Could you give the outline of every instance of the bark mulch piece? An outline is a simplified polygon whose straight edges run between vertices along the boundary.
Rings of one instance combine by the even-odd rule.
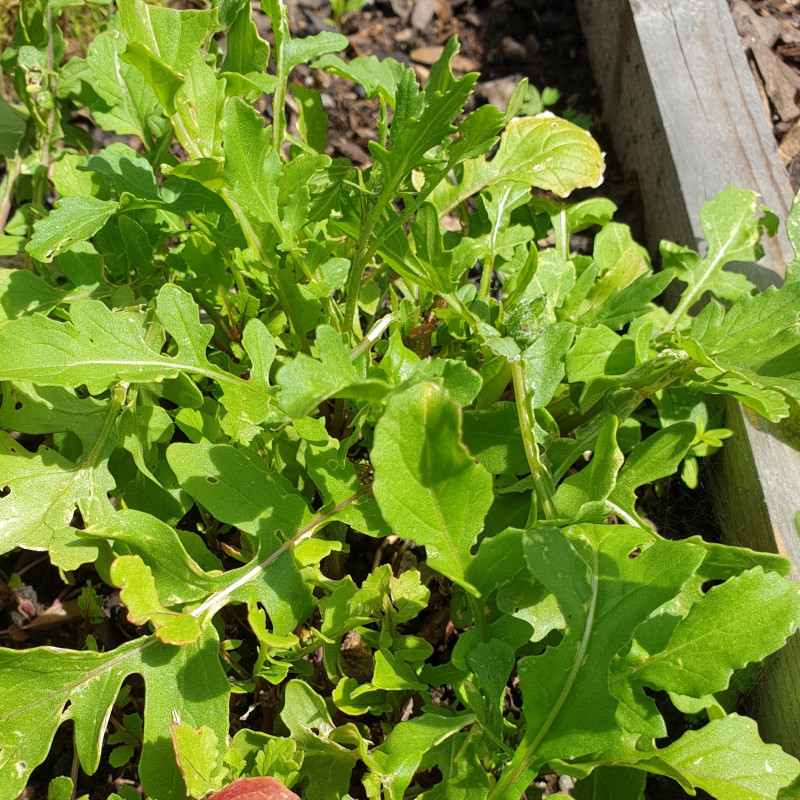
[[[728,0],[736,27],[749,58],[751,68],[759,89],[794,190],[800,190],[800,2],[784,0]]]

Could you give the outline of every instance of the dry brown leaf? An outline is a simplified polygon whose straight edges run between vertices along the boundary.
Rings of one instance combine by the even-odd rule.
[[[41,628],[46,628],[80,619],[81,613],[77,601],[73,599],[62,603],[57,600],[49,607],[40,612],[36,617],[22,627],[26,630]]]

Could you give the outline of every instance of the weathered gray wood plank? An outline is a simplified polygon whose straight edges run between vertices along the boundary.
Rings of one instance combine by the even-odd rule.
[[[704,202],[730,184],[759,190],[766,205],[783,218],[791,205],[792,191],[725,0],[576,0],[603,103],[604,113],[620,162],[639,182],[644,206],[647,237],[653,250],[664,237],[690,246],[704,241],[697,214]],[[764,268],[750,268],[762,288],[775,281],[770,272],[781,275],[792,251],[783,232],[768,245]]]
[[[725,0],[576,0],[614,148],[623,167],[637,181],[642,197],[648,243],[653,251],[662,238],[701,248],[705,244],[697,215],[703,203],[730,184],[759,190],[765,204],[783,218],[789,210],[793,193]],[[800,453],[782,441],[778,431],[730,403],[725,424],[736,432],[714,464],[715,509],[730,542],[789,556],[796,577],[800,579],[800,542],[792,521],[800,505]],[[800,757],[800,641],[796,636],[785,651],[769,664],[755,692],[754,704],[763,736]],[[761,287],[781,281],[792,253],[784,232],[767,244],[762,264],[742,264],[739,268]]]

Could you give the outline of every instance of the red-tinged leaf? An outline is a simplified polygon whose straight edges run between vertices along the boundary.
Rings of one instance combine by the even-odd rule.
[[[299,796],[288,789],[277,779],[270,777],[255,777],[251,778],[244,778],[236,780],[226,786],[222,790],[211,796],[208,800],[300,800]]]

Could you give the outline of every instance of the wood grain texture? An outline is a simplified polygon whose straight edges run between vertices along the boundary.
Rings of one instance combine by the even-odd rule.
[[[784,219],[791,204],[793,193],[760,98],[725,0],[577,0],[579,15],[615,150],[628,175],[638,183],[643,203],[647,240],[652,251],[663,238],[704,249],[698,214],[703,203],[729,184],[758,190],[767,206]],[[730,402],[725,424],[736,432],[712,465],[715,509],[729,542],[761,550],[783,553],[791,559],[795,578],[800,579],[800,542],[792,520],[800,505],[800,453],[785,441],[779,426],[772,426]],[[752,696],[762,735],[800,757],[800,640],[796,635],[788,647],[769,663]],[[792,252],[783,228],[778,237],[766,244],[766,255],[760,264],[741,264],[736,266],[761,288],[781,281]]]

